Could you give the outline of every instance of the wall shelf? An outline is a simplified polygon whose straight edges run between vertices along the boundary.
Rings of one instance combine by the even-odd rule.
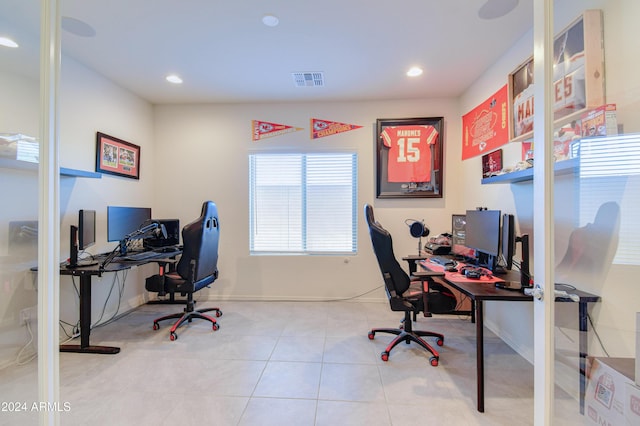
[[[533,168],[522,170],[482,179],[482,184],[492,184],[515,183],[529,181],[533,181]],[[573,174],[576,173],[579,167],[579,158],[573,158],[555,163],[554,168],[556,176],[561,175]]]
[[[22,170],[38,171],[38,164],[24,161],[6,158],[0,158],[0,168],[6,168]],[[68,177],[77,177],[101,179],[103,174],[99,173],[86,171],[75,169],[60,167],[60,175]]]

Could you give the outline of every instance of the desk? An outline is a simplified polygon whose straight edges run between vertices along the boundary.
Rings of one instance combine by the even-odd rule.
[[[60,275],[77,276],[80,278],[79,299],[80,341],[80,345],[69,345],[71,344],[60,345],[60,352],[90,353],[105,354],[116,354],[120,352],[120,347],[102,346],[90,345],[91,319],[91,282],[93,276],[100,276],[104,273],[111,272],[116,272],[128,269],[134,266],[140,266],[148,263],[157,262],[170,256],[175,257],[181,253],[181,251],[169,253],[160,253],[156,256],[138,261],[118,261],[118,257],[114,262],[109,263],[103,270],[97,265],[68,269],[62,265],[60,269]],[[96,256],[96,260],[103,260],[99,256]]]
[[[476,341],[477,383],[477,410],[484,413],[484,301],[498,301],[529,302],[533,301],[533,297],[518,291],[507,290],[498,288],[492,283],[475,282],[464,278],[458,274],[452,273],[445,273],[444,280],[447,284],[469,297],[475,307]],[[585,375],[586,359],[588,352],[588,342],[587,338],[588,324],[587,310],[588,303],[599,302],[601,297],[583,291],[575,290],[570,292],[579,296],[579,318],[580,386],[580,404],[581,414],[584,410],[584,398],[586,390],[586,379]],[[519,281],[519,272],[511,271],[504,276],[504,280]],[[438,270],[436,265],[422,262],[421,265],[427,269]],[[569,298],[555,298],[560,302],[573,302]]]

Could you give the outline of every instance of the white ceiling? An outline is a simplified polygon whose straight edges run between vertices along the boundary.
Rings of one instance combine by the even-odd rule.
[[[94,37],[83,37],[62,31],[63,52],[152,103],[282,102],[289,101],[329,101],[453,97],[459,96],[499,57],[532,26],[532,0],[521,0],[515,9],[503,17],[490,20],[480,19],[477,13],[488,0],[325,0],[321,2],[302,0],[61,0],[62,16],[75,18],[89,24],[95,31]],[[37,51],[28,52],[30,46],[37,48],[37,35],[39,27],[39,0],[0,0],[0,35],[12,36],[21,46],[20,50],[0,47],[0,65],[23,71],[35,68],[24,63],[23,55],[38,59]],[[291,72],[319,71],[324,73],[325,87],[295,87]],[[276,27],[266,27],[260,20],[265,13],[276,15],[281,23]],[[414,64],[425,69],[423,76],[411,79],[404,74]],[[183,85],[170,85],[163,78],[170,73],[176,73],[184,79]],[[490,0],[499,6],[515,0]]]

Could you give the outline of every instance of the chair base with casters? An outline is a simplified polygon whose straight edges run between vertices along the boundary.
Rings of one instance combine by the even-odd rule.
[[[408,345],[411,341],[417,343],[432,354],[429,360],[432,366],[437,366],[439,362],[439,353],[421,337],[437,337],[436,342],[438,346],[443,346],[444,342],[444,335],[442,334],[428,331],[412,330],[411,311],[405,311],[405,316],[403,321],[402,328],[375,328],[370,331],[367,337],[372,341],[377,333],[387,333],[396,335],[397,336],[393,341],[392,340],[381,354],[382,361],[388,361],[391,350],[401,342],[406,342]]]
[[[204,314],[207,312],[215,311],[215,317],[219,317],[222,316],[222,311],[218,308],[194,309],[194,301],[190,300],[182,313],[176,313],[163,316],[154,320],[153,325],[153,330],[158,330],[160,327],[159,322],[170,319],[179,319],[174,324],[170,330],[170,340],[175,341],[178,337],[176,330],[186,322],[192,322],[193,319],[202,319],[212,323],[212,329],[215,331],[221,327],[212,316]]]

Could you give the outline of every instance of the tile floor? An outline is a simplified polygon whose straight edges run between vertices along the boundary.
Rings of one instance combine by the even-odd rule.
[[[59,413],[62,425],[329,425],[533,425],[533,367],[487,329],[485,333],[486,375],[486,413],[476,412],[475,349],[475,327],[467,317],[441,316],[430,318],[419,317],[414,329],[430,329],[445,333],[445,345],[440,348],[440,364],[436,368],[429,365],[429,354],[418,346],[401,344],[393,350],[388,362],[381,361],[380,353],[393,336],[379,333],[372,342],[366,335],[371,327],[396,327],[403,314],[391,312],[386,303],[328,302],[267,302],[227,301],[218,303],[224,314],[219,320],[220,329],[214,332],[208,323],[198,320],[177,330],[179,337],[174,343],[168,339],[169,322],[164,322],[158,331],[151,330],[154,317],[181,309],[180,305],[144,305],[111,324],[92,330],[91,344],[121,346],[121,351],[118,355],[60,354],[60,397],[71,409]],[[2,400],[33,401],[37,391],[37,363],[33,360],[29,365],[0,370],[0,392]],[[582,424],[577,401],[557,391],[556,396],[567,408],[560,410],[559,424]],[[0,413],[0,425],[37,424],[37,412]],[[202,307],[215,306],[212,301],[197,303]]]

